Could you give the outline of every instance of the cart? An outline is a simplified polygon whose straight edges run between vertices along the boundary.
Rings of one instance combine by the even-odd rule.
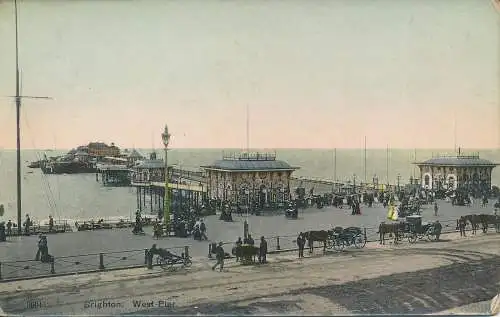
[[[434,225],[427,223],[422,223],[422,216],[418,215],[412,215],[406,217],[405,235],[407,236],[409,243],[413,244],[417,242],[418,240],[422,240],[426,238],[430,241],[435,241],[437,238],[434,231]]]

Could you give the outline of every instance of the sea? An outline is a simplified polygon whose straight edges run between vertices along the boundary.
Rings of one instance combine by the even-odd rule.
[[[47,219],[50,214],[57,219],[87,220],[92,219],[111,219],[117,217],[131,217],[136,208],[136,195],[133,187],[105,187],[96,180],[95,174],[45,175],[38,169],[31,169],[27,167],[30,162],[41,159],[44,153],[48,156],[56,156],[67,152],[67,150],[22,150],[22,214],[29,214],[34,221]],[[357,183],[365,181],[365,149],[280,149],[275,151],[277,158],[299,168],[293,176],[332,180],[336,171],[337,180],[347,182],[356,177]],[[366,179],[369,183],[374,177],[378,177],[380,183],[396,184],[399,175],[401,184],[407,183],[411,177],[420,175],[417,167],[412,162],[422,161],[438,155],[451,155],[455,151],[444,149],[440,150],[432,149],[366,149]],[[0,221],[15,220],[17,215],[16,198],[16,150],[0,150],[0,204],[5,205],[5,213]],[[168,156],[169,164],[174,164],[183,169],[199,170],[199,166],[209,164],[225,155],[239,152],[233,149],[170,149]],[[500,150],[496,149],[473,150],[483,158],[500,163]],[[162,157],[163,149],[137,149],[146,156],[153,152],[157,153],[158,157]],[[492,184],[500,185],[500,167],[493,171]]]

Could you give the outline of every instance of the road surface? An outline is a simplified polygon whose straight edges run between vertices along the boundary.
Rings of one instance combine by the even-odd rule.
[[[29,315],[46,314],[118,314],[122,315],[198,314],[331,314],[359,313],[364,314],[387,313],[439,313],[453,308],[489,300],[498,293],[500,282],[500,234],[491,234],[474,237],[460,238],[456,233],[444,236],[444,241],[394,247],[373,244],[365,249],[327,255],[318,254],[299,260],[295,254],[270,256],[269,264],[260,266],[241,266],[233,262],[228,263],[227,268],[220,272],[210,270],[210,261],[198,262],[189,269],[180,269],[176,272],[164,272],[159,268],[152,271],[141,269],[52,278],[43,280],[3,283],[0,289],[0,305],[6,313]]]

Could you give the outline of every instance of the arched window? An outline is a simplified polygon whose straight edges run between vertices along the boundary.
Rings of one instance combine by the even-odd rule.
[[[430,177],[429,175],[425,175],[424,180],[424,182],[425,186],[429,186],[430,184]]]

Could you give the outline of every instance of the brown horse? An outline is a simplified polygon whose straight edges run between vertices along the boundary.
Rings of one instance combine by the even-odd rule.
[[[304,233],[304,237],[307,239],[309,248],[309,253],[313,253],[314,249],[314,241],[323,242],[323,252],[326,253],[327,243],[327,242],[329,238],[329,232],[325,230],[321,230],[317,231],[309,231]]]
[[[379,233],[379,243],[381,244],[385,244],[385,234],[389,234],[390,238],[394,233],[394,242],[400,241],[400,237],[401,233],[404,229],[404,222],[394,223],[387,223],[383,222],[379,225],[379,229],[377,233]]]
[[[479,229],[479,225],[480,221],[479,216],[475,214],[471,215],[468,215],[464,216],[464,217],[466,221],[470,222],[472,230],[472,234],[476,235],[477,229]]]
[[[487,233],[489,225],[493,225],[497,233],[500,233],[500,216],[487,214],[481,214],[480,216],[479,214],[480,223],[482,224],[482,228],[484,233]]]

